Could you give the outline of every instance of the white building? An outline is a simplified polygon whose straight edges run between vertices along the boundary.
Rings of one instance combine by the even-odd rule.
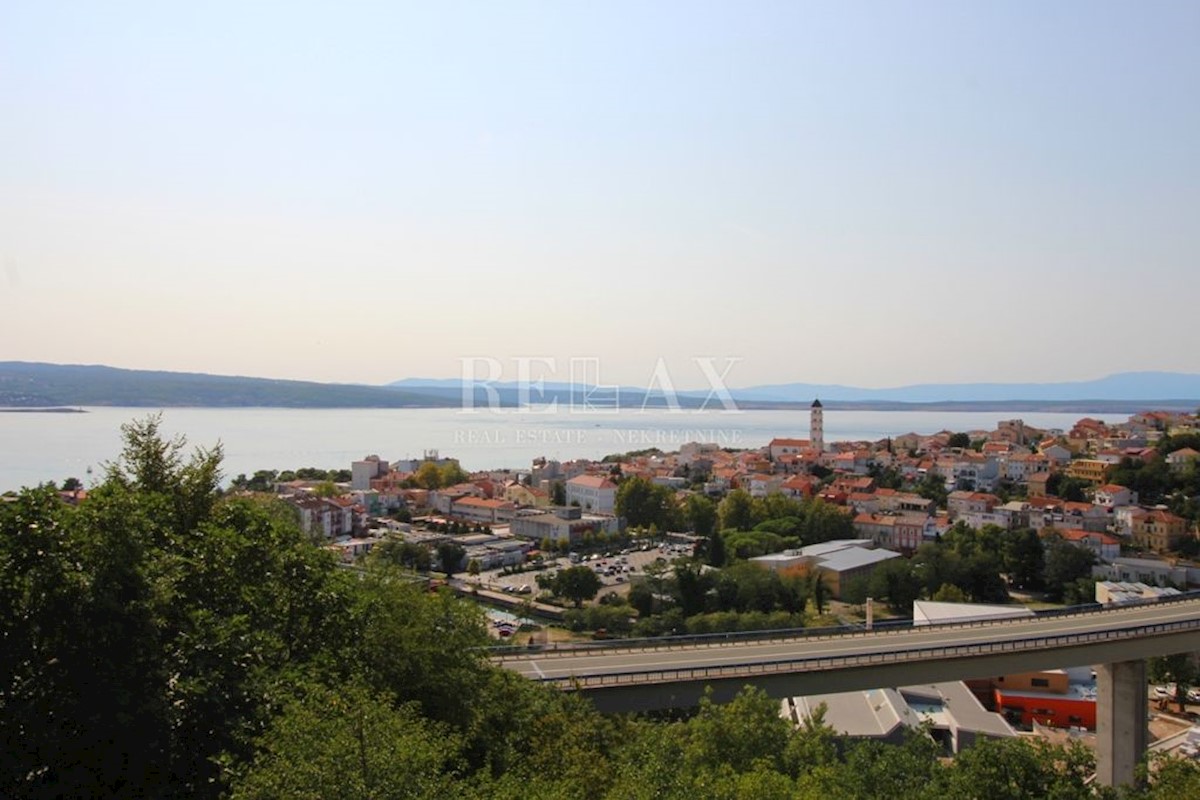
[[[1137,493],[1126,487],[1113,484],[1105,484],[1096,489],[1093,496],[1093,503],[1108,509],[1127,506],[1137,505],[1138,499]]]
[[[585,535],[601,533],[611,534],[620,532],[620,521],[614,516],[586,513],[576,507],[565,507],[544,513],[520,514],[513,519],[510,525],[510,530],[513,535],[539,542],[546,540],[556,543],[578,544]]]
[[[370,489],[370,480],[384,476],[390,471],[388,462],[380,459],[378,455],[370,455],[362,460],[352,462],[351,469],[352,476],[351,489],[363,491]]]
[[[1140,582],[1098,581],[1095,587],[1095,602],[1105,605],[1114,605],[1125,604],[1149,600],[1155,600],[1180,594],[1178,590],[1172,587],[1151,586]]]
[[[1001,715],[986,710],[962,681],[933,684],[789,698],[781,702],[781,716],[799,726],[820,708],[824,706],[824,722],[840,734],[857,738],[868,738],[900,744],[906,734],[928,725],[930,735],[945,746],[949,752],[957,753],[984,738],[1009,738],[1018,735]]]
[[[580,475],[567,481],[565,485],[566,493],[566,500],[568,505],[577,504],[584,510],[603,514],[610,514],[614,512],[615,502],[616,485],[605,476],[597,475]]]
[[[1174,565],[1169,562],[1151,559],[1119,557],[1113,559],[1111,563],[1098,565],[1092,568],[1093,576],[1105,580],[1163,586],[1174,585],[1186,587],[1190,573],[1187,567]]]

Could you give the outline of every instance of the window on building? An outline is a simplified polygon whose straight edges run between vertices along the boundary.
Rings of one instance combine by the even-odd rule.
[[[1049,680],[1045,678],[1031,678],[1031,685],[1035,687],[1045,688],[1049,686]]]

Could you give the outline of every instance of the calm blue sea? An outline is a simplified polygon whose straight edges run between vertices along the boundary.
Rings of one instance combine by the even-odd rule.
[[[670,451],[689,441],[712,441],[727,447],[757,447],[777,436],[808,437],[808,411],[676,412],[665,410],[575,413],[565,408],[542,414],[538,410],[380,409],[325,410],[253,408],[249,409],[173,408],[162,411],[165,432],[184,435],[192,445],[224,444],[226,477],[262,469],[285,469],[305,466],[348,468],[351,461],[373,453],[387,459],[420,457],[427,449],[458,458],[467,470],[527,466],[538,456],[565,460],[657,446]],[[153,412],[143,409],[102,407],[80,414],[0,413],[0,491],[74,476],[89,483],[100,475],[103,462],[119,454],[121,424]],[[825,410],[825,441],[874,439],[911,432],[962,431],[994,428],[999,419],[1017,416],[1040,428],[1068,428],[1082,415],[1056,413],[845,411]]]

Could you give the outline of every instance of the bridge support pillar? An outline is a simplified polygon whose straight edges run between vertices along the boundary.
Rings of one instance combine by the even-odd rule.
[[[1136,767],[1145,754],[1148,740],[1147,724],[1148,712],[1148,698],[1145,662],[1140,660],[1097,665],[1097,778],[1100,784],[1107,786],[1134,785]]]

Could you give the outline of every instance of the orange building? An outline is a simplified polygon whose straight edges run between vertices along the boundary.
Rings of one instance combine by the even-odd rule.
[[[1066,474],[1070,477],[1089,482],[1099,484],[1104,482],[1106,473],[1112,465],[1107,462],[1094,459],[1076,459],[1069,464]]]
[[[1029,726],[1035,721],[1039,724],[1058,728],[1079,727],[1096,730],[1096,693],[1094,684],[1071,683],[1067,673],[1062,670],[1048,670],[1041,672],[1016,674],[999,677],[993,681],[993,693],[994,709],[1011,722]]]

